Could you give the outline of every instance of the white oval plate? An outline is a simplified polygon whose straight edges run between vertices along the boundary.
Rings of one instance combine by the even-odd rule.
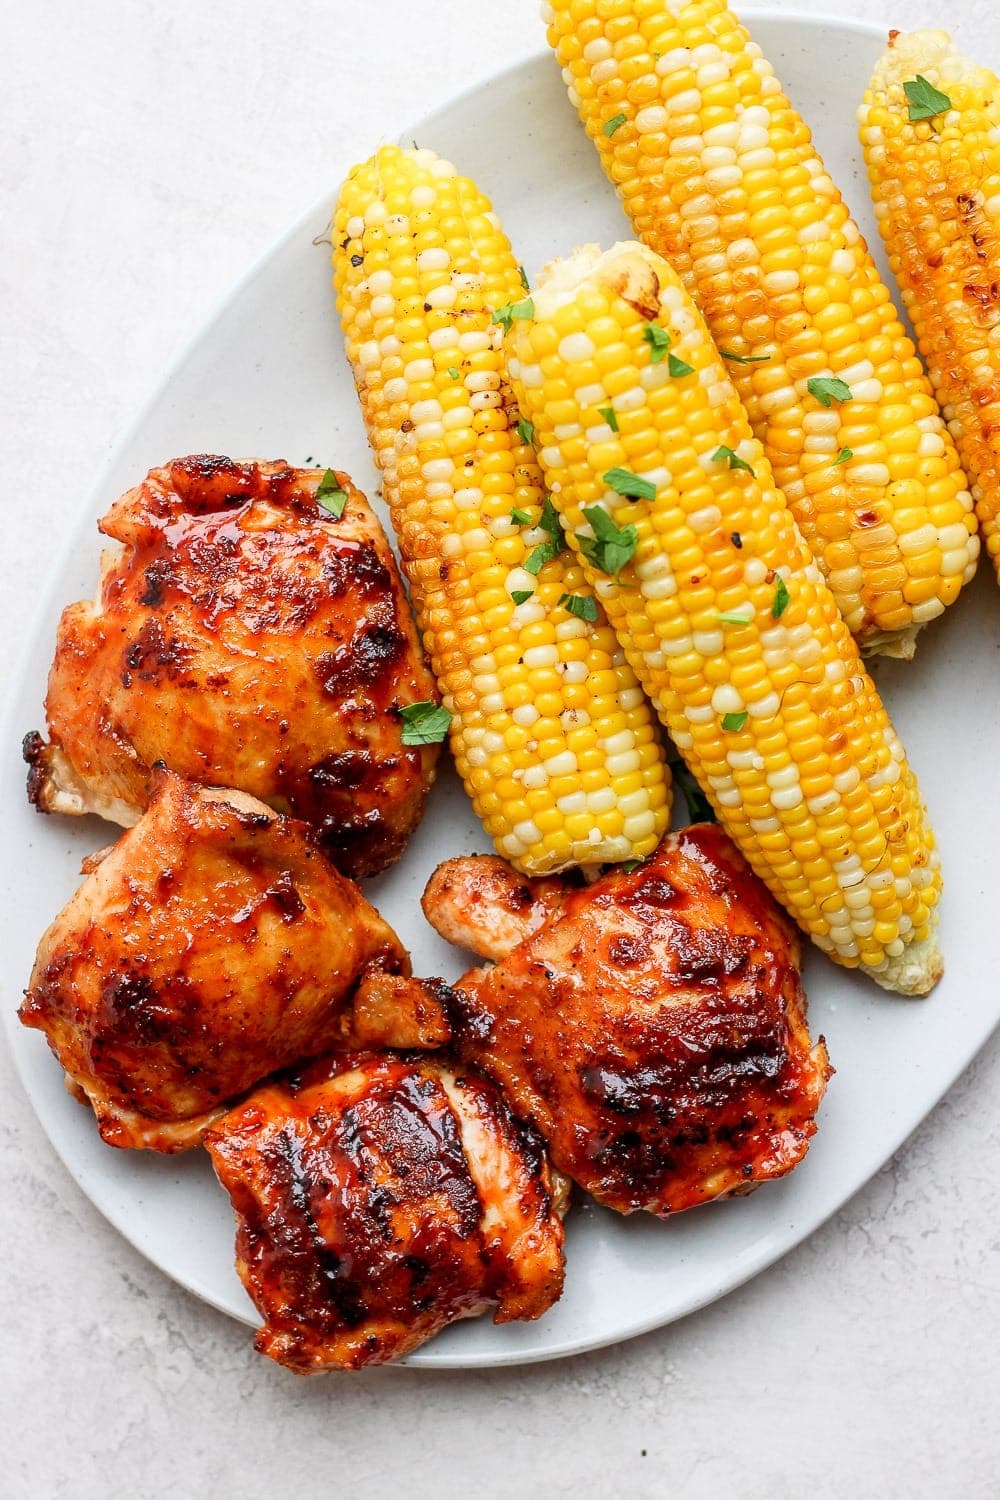
[[[568,1227],[566,1294],[540,1322],[496,1328],[485,1320],[457,1325],[408,1361],[415,1366],[477,1367],[553,1358],[620,1340],[671,1321],[732,1289],[803,1239],[873,1174],[942,1095],[1000,1018],[986,893],[1000,840],[1000,808],[992,772],[1000,736],[1000,694],[983,690],[994,679],[1000,638],[1000,598],[986,569],[949,615],[926,631],[913,666],[880,666],[878,676],[923,785],[942,848],[946,885],[941,927],[948,972],[931,999],[898,1001],[813,954],[806,965],[812,1027],[826,1034],[837,1071],[820,1114],[820,1130],[804,1163],[792,1176],[759,1192],[662,1222],[640,1215],[627,1220],[589,1206],[575,1211]],[[113,1150],[100,1143],[90,1113],[66,1095],[59,1070],[39,1034],[19,1028],[14,1012],[40,933],[77,884],[80,858],[110,837],[99,822],[40,817],[28,807],[14,745],[24,731],[43,725],[42,698],[58,614],[65,602],[93,593],[99,547],[93,521],[119,493],[167,457],[204,450],[338,465],[372,493],[375,481],[331,294],[326,227],[330,204],[324,201],[260,262],[185,355],[125,439],[80,519],[28,641],[6,729],[1,798],[12,860],[0,906],[0,929],[8,985],[3,1012],[15,1058],[39,1119],[70,1172],[99,1209],[139,1250],[184,1286],[239,1320],[257,1321],[233,1270],[233,1221],[203,1152],[172,1158]],[[609,243],[627,234],[627,224],[563,93],[556,65],[546,54],[455,101],[406,133],[458,163],[491,197],[531,276],[550,257],[588,239]],[[873,244],[876,237],[854,130],[855,111],[886,33],[841,21],[757,15],[750,26],[816,133],[819,146]],[[429,870],[444,856],[487,846],[458,784],[447,774],[435,790],[423,825],[397,869],[370,884],[370,894],[410,946],[416,973],[458,976],[462,957],[435,938],[416,904]]]

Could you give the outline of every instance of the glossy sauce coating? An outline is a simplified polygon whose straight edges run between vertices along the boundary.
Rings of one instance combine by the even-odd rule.
[[[830,1070],[824,1042],[809,1039],[799,975],[799,941],[787,920],[717,825],[698,825],[664,839],[655,854],[634,873],[612,872],[588,888],[567,891],[561,910],[490,969],[471,971],[452,992],[448,1003],[456,1050],[502,1085],[517,1112],[534,1123],[548,1144],[554,1164],[607,1206],[622,1212],[643,1209],[666,1215],[788,1172],[805,1153]],[[456,899],[458,861],[451,861],[452,898]],[[489,910],[483,906],[480,922],[489,927]]]
[[[454,1320],[492,1310],[494,1322],[537,1318],[560,1296],[563,1275],[561,1222],[554,1208],[550,1171],[535,1132],[518,1122],[493,1086],[443,1060],[361,1052],[319,1061],[302,1074],[264,1086],[210,1130],[206,1143],[237,1217],[237,1270],[265,1321],[255,1343],[264,1354],[301,1373],[374,1364],[401,1357]]]
[[[336,474],[347,504],[337,519],[317,500],[321,472],[208,455],[178,459],[154,471],[113,505],[99,527],[123,549],[105,560],[98,600],[71,604],[61,616],[46,705],[51,744],[29,735],[24,750],[30,763],[29,794],[44,811],[95,812],[129,825],[147,803],[150,768],[159,761],[195,781],[241,789],[319,827],[330,855],[347,874],[373,874],[395,860],[420,817],[440,747],[404,747],[400,707],[437,698],[388,542],[373,512],[345,474]]]
[[[24,1024],[42,1029],[68,1076],[94,1107],[102,1137],[111,1144],[173,1151],[197,1144],[211,1119],[270,1073],[329,1048],[348,1027],[351,991],[368,965],[408,974],[408,959],[395,935],[353,883],[339,874],[314,843],[307,826],[278,815],[243,794],[198,788],[169,772],[155,775],[150,807],[102,858],[42,938],[20,1017]]]

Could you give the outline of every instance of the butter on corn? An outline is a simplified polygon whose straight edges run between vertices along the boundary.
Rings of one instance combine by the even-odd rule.
[[[926,377],[854,221],[769,64],[722,0],[551,0],[545,7],[549,35],[574,102],[640,239],[671,262],[706,318],[782,490],[850,628],[866,651],[909,657],[918,629],[943,611],[973,574],[979,550],[972,497]]]
[[[543,470],[573,546],[640,680],[727,831],[784,907],[830,956],[903,993],[926,993],[942,971],[934,930],[941,875],[933,837],[905,753],[829,590],[790,513],[700,314],[669,265],[642,245],[628,243],[603,254],[591,246],[548,268],[533,293],[533,317],[513,324],[507,336],[510,375],[520,408],[535,427]],[[609,407],[616,422],[599,417]]]
[[[333,221],[335,285],[347,349],[423,639],[446,706],[454,714],[449,738],[459,774],[499,853],[526,874],[647,856],[670,824],[670,778],[655,717],[573,553],[563,549],[557,518],[546,502],[530,432],[521,421],[502,364],[502,325],[526,299],[522,274],[489,202],[474,184],[431,151],[388,147],[352,171],[341,190]]]

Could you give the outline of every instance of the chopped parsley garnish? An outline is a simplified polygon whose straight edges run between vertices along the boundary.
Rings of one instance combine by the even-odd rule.
[[[730,731],[738,731],[743,729],[748,719],[748,713],[745,709],[744,711],[727,713],[722,716],[721,722],[723,730]]]
[[[840,465],[850,460],[854,455],[852,450],[848,447],[842,447],[834,462],[834,466]]]
[[[460,377],[460,370],[456,367],[453,366],[448,368],[447,373],[453,381],[457,381]]]
[[[687,804],[689,818],[694,822],[716,822],[714,813],[709,802],[697,781],[685,763],[680,760],[670,760],[670,767],[674,780],[681,790]]]
[[[835,377],[812,377],[807,382],[807,390],[812,395],[826,408],[830,407],[833,400],[840,402],[850,401],[852,397],[851,389],[842,379]]]
[[[446,737],[453,716],[448,709],[429,700],[425,700],[402,707],[399,714],[403,722],[402,741],[404,746],[415,746],[440,743]]]
[[[563,546],[557,541],[552,540],[542,543],[535,547],[529,554],[524,563],[525,570],[533,576],[537,576],[545,564],[555,558],[563,550]]]
[[[320,506],[336,519],[341,519],[347,503],[347,495],[341,486],[334,471],[327,469],[324,473],[316,493],[316,499]]]
[[[610,429],[614,432],[619,432],[619,425],[616,412],[612,406],[608,406],[599,409],[600,414],[604,419]]]
[[[503,325],[505,331],[509,331],[512,322],[516,320],[525,320],[534,317],[534,306],[532,298],[528,297],[518,302],[507,304],[493,311],[491,322]]]
[[[610,139],[620,127],[626,123],[627,116],[623,113],[619,113],[606,121],[602,128],[604,136]]]
[[[603,474],[603,483],[614,492],[626,498],[651,500],[655,498],[656,488],[654,483],[623,468],[615,467]]]
[[[670,335],[657,324],[649,323],[643,331],[643,339],[649,344],[651,351],[651,362],[655,364],[660,362],[665,358],[670,347]]]
[[[745,471],[753,475],[754,471],[751,465],[743,459],[728,445],[720,445],[712,455],[712,461],[727,461],[730,469]]]
[[[680,378],[694,373],[694,368],[672,353],[668,353],[668,371],[671,377]]]
[[[566,545],[561,523],[559,516],[552,503],[550,496],[546,495],[544,499],[538,525],[549,534],[551,538],[559,543],[559,550],[563,549]]]
[[[515,525],[524,526],[532,524],[532,519],[530,513],[520,508],[514,508],[510,513],[510,519]]]
[[[534,425],[522,417],[518,420],[517,427],[517,433],[523,443],[530,446],[533,443],[534,435]]]
[[[533,596],[534,590],[512,590],[511,595],[512,601],[516,606],[520,606]]]
[[[790,600],[790,595],[783,578],[779,575],[776,579],[774,596],[771,610],[771,614],[774,619],[779,619],[785,611]]]
[[[595,600],[589,596],[563,594],[558,601],[558,605],[564,607],[568,613],[582,620],[592,623],[596,622],[598,618],[598,608]]]
[[[617,576],[621,570],[633,557],[638,544],[638,534],[636,528],[630,524],[621,529],[601,506],[584,507],[583,514],[595,534],[592,538],[576,533],[581,552],[595,567],[612,576]]]
[[[928,119],[952,108],[951,100],[948,96],[936,88],[922,75],[917,75],[914,80],[904,82],[903,86],[908,105],[908,118],[912,122]]]
[[[518,268],[519,277],[523,288],[526,292],[530,292],[530,284],[523,265],[519,265]]]
[[[750,624],[750,617],[744,613],[737,611],[728,611],[719,613],[715,617],[720,624],[739,625],[744,626]]]
[[[720,349],[719,352],[723,358],[739,364],[747,364],[759,362],[768,362],[772,356],[764,355],[754,356],[746,355],[742,355],[726,349]]]
[[[547,532],[549,539],[535,547],[524,562],[524,569],[536,577],[543,566],[562,552],[566,546],[565,538],[558,515],[549,496],[545,496],[538,525],[542,529]]]
[[[638,859],[632,859],[621,862],[617,867],[622,873],[631,874],[641,867],[643,861]]]

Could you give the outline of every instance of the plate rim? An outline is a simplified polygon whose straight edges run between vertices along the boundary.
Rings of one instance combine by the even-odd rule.
[[[1000,1024],[999,1016],[984,1033],[962,1048],[928,1108],[903,1130],[887,1129],[888,1147],[879,1164],[838,1201],[825,1204],[820,1212],[806,1215],[792,1245],[766,1243],[747,1255],[723,1282],[683,1299],[665,1320],[660,1312],[635,1320],[616,1333],[566,1338],[562,1344],[537,1350],[498,1347],[496,1351],[449,1354],[447,1346],[434,1345],[430,1358],[422,1349],[389,1367],[448,1370],[500,1368],[545,1363],[626,1341],[667,1326],[730,1294],[799,1246],[853,1199],[936,1108]],[[76,509],[78,516],[92,511],[121,455],[163,398],[175,378],[227,313],[279,253],[333,205],[340,186],[339,181],[274,237],[221,296],[177,350],[165,369],[117,432],[94,480]],[[91,1205],[135,1251],[178,1286],[227,1317],[235,1315],[196,1274],[180,1277],[161,1257],[142,1244],[113,1204],[98,1203],[51,1133],[14,1038],[21,1039],[16,1009],[2,1004],[3,1025],[14,1070],[37,1121],[61,1165]],[[30,672],[30,646],[60,595],[60,581],[77,544],[75,530],[68,529],[60,547],[55,551],[23,638],[24,642],[9,680],[0,732],[4,744],[16,745],[21,737],[15,709]],[[755,23],[790,25],[818,32],[828,28],[878,41],[888,35],[889,23],[767,6],[739,8],[739,18],[752,30]],[[542,47],[518,61],[454,93],[406,127],[404,134],[431,131],[437,116],[457,108],[501,82],[537,68],[551,53]],[[3,975],[0,991],[6,998],[9,976]],[[9,988],[16,994],[17,980]]]

